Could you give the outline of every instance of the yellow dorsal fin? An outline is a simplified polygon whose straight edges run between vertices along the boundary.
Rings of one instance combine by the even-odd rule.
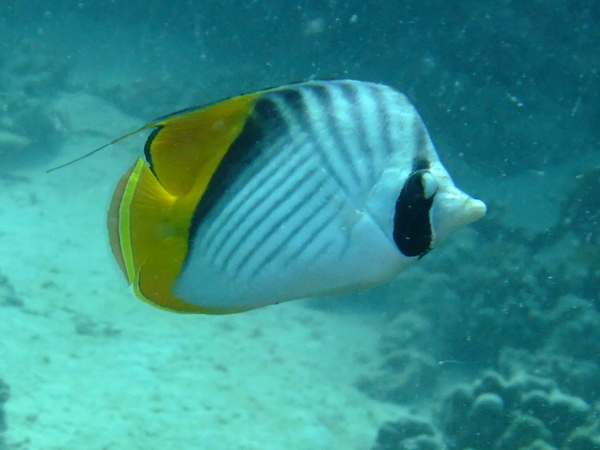
[[[145,146],[146,156],[152,160],[153,170],[158,170],[160,182],[167,184],[169,192],[180,195],[190,189],[201,166],[211,160],[219,162],[229,146],[242,130],[246,119],[251,114],[253,101],[263,92],[261,92],[231,98],[211,105],[186,109],[155,120],[134,131],[119,137],[77,158],[47,170],[47,173],[69,166],[133,135],[152,128],[157,128],[149,137]]]
[[[158,127],[148,139],[145,147],[146,155],[152,165],[152,169],[161,185],[172,195],[179,196],[187,194],[198,180],[199,176],[210,178],[232,143],[241,132],[248,117],[252,112],[254,102],[259,93],[232,98],[206,107],[187,110],[156,120],[145,127]]]

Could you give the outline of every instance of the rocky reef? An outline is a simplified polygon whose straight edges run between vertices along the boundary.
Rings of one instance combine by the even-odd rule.
[[[380,430],[373,450],[443,450],[591,450],[600,448],[600,421],[598,417],[598,405],[593,406],[578,397],[567,395],[560,391],[554,379],[537,377],[525,373],[506,379],[496,372],[488,371],[472,384],[457,386],[443,398],[440,409],[436,412],[433,420],[410,417],[387,423]]]
[[[506,379],[494,372],[487,372],[471,386],[459,386],[445,398],[440,413],[440,424],[449,448],[454,449],[491,449],[506,450],[529,449],[558,449],[581,450],[598,448],[600,444],[600,431],[597,413],[592,406],[581,398],[565,394],[557,388],[557,384],[553,379],[536,377],[525,373]]]
[[[414,416],[410,416],[391,422],[385,423],[380,429],[378,433],[376,443],[372,450],[443,450],[446,448],[439,430],[431,423],[427,420]]]

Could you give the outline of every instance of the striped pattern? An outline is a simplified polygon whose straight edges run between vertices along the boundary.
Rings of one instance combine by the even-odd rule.
[[[310,82],[267,91],[258,97],[254,115],[246,126],[254,132],[240,138],[241,152],[235,151],[235,159],[223,162],[196,211],[191,232],[191,250],[183,270],[185,280],[192,277],[184,272],[210,268],[216,278],[215,284],[250,286],[280,274],[301,275],[311,270],[324,254],[333,259],[340,258],[351,244],[349,237],[353,223],[365,213],[365,205],[373,188],[388,167],[402,165],[409,171],[413,160],[427,160],[434,152],[424,127],[415,110],[403,95],[386,86],[347,80],[331,82]],[[416,138],[415,145],[407,145]]]

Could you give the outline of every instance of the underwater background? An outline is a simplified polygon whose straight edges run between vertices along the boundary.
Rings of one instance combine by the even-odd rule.
[[[480,450],[600,450],[600,3],[594,0],[380,1],[110,1],[3,2],[0,10],[0,449],[34,450],[201,449]],[[90,158],[48,175],[44,172],[171,111],[294,81],[314,79],[351,78],[386,83],[407,94],[421,113],[441,158],[459,187],[488,203],[488,216],[460,232],[390,284],[363,293],[336,298],[298,301],[231,316],[182,316],[155,309],[137,300],[126,286],[110,253],[104,219],[116,182],[140,152],[144,137],[133,137]]]

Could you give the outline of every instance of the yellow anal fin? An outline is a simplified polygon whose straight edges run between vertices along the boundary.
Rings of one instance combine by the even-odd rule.
[[[206,185],[231,145],[242,131],[247,119],[252,112],[254,102],[260,93],[231,98],[205,107],[181,111],[149,123],[145,128],[157,127],[156,131],[149,137],[146,146],[146,154],[161,185],[171,194],[177,196],[185,195],[198,183]],[[206,180],[199,180],[200,176]]]
[[[203,308],[185,302],[171,294],[171,289],[180,271],[188,250],[188,231],[191,218],[191,212],[177,207],[177,198],[171,195],[161,186],[145,161],[140,157],[130,170],[124,175],[114,195],[109,212],[108,223],[112,249],[128,280],[134,287],[134,291],[139,298],[157,307],[178,312],[205,312]]]

